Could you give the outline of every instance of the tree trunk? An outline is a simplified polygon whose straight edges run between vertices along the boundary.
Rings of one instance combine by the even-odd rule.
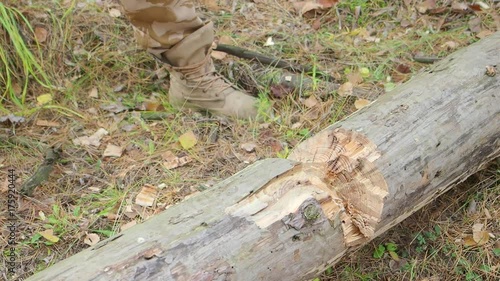
[[[439,195],[482,168],[486,163],[499,156],[500,116],[500,75],[486,74],[486,65],[500,65],[500,32],[457,52],[348,118],[329,127],[297,146],[288,159],[269,159],[257,162],[209,190],[189,198],[147,221],[97,245],[81,252],[33,276],[30,280],[299,280],[313,277],[352,249],[366,243],[413,213]]]

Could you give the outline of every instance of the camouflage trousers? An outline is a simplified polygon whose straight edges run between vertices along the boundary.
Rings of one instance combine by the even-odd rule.
[[[196,14],[194,4],[191,0],[120,0],[121,3],[131,23],[134,27],[135,36],[139,45],[147,50],[154,55],[159,56],[164,52],[183,39],[203,26],[203,22]]]

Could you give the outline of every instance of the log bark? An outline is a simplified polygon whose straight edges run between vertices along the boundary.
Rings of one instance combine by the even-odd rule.
[[[424,72],[344,120],[332,125],[296,147],[288,159],[269,159],[257,162],[211,189],[191,197],[147,221],[58,263],[28,279],[35,280],[303,280],[314,276],[354,248],[364,244],[396,224],[438,196],[480,169],[499,154],[500,118],[500,75],[491,77],[485,74],[486,65],[500,65],[500,33],[497,33],[444,59]]]

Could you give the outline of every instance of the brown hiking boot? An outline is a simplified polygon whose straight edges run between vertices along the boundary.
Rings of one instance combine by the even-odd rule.
[[[210,22],[205,25],[176,44],[171,48],[161,54],[162,60],[168,64],[168,69],[170,73],[170,80],[169,99],[172,105],[179,107],[189,107],[208,111],[217,115],[223,115],[245,119],[250,118],[255,118],[257,115],[257,98],[251,96],[243,92],[227,81],[223,77],[216,73],[210,53],[213,40],[213,24]]]

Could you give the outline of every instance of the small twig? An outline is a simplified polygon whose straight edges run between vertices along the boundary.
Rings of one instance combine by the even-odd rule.
[[[426,63],[430,64],[440,60],[440,58],[432,56],[430,57],[415,55],[413,58],[414,61],[421,63]]]
[[[46,153],[43,163],[39,166],[34,175],[32,175],[29,179],[25,181],[21,187],[21,193],[27,196],[31,197],[36,187],[37,187],[43,182],[47,180],[50,174],[53,169],[53,165],[58,161],[60,157],[62,152],[61,148],[57,147],[51,147]]]
[[[172,114],[167,112],[162,112],[148,111],[144,111],[140,113],[142,119],[149,121],[154,120],[163,120],[172,117]]]
[[[296,65],[281,59],[271,57],[239,47],[228,45],[223,44],[219,44],[214,50],[227,53],[243,59],[255,60],[265,65],[269,65],[275,67],[282,68],[294,72],[315,73],[316,76],[325,80],[333,82],[336,79],[329,75],[324,73],[318,69],[314,70],[314,68],[309,66]]]

